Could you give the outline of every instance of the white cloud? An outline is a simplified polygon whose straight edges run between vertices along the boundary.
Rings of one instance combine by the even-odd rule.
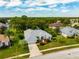
[[[71,11],[67,9],[62,9],[61,12],[65,13]]]
[[[25,2],[27,3],[25,4],[28,4],[28,6],[37,6],[48,5],[58,3],[58,1],[56,0],[33,0],[35,1],[30,0]]]
[[[57,0],[43,0],[47,3],[45,4],[52,4],[59,3],[59,1]]]
[[[34,8],[34,10],[47,10],[51,11],[51,9],[50,8],[38,7],[39,8]]]
[[[5,5],[8,7],[19,6],[22,2],[19,0],[9,0],[11,1],[7,3],[9,4]]]
[[[26,0],[25,2],[26,6],[30,7],[35,6],[50,5],[52,4],[63,3],[68,3],[76,1],[79,1],[79,0]],[[6,4],[7,3],[6,7],[7,5],[7,7],[20,6],[21,3],[22,5],[22,1],[20,0],[10,0],[10,2],[7,2],[3,0],[0,0],[0,6],[2,6]]]
[[[53,11],[59,11],[59,9],[55,8],[53,8]]]
[[[15,13],[16,11],[27,12],[38,11],[44,11],[42,10],[47,11],[51,11],[51,9],[50,8],[38,7],[36,8],[28,8],[26,9],[16,8]]]
[[[37,8],[29,8],[25,10],[26,12],[35,11],[43,11],[41,10],[47,11],[45,10],[50,11],[52,10],[49,8],[39,7]]]
[[[55,8],[54,10],[54,7],[56,7],[58,3],[64,3],[62,4],[67,3],[68,3],[76,1],[79,1],[79,0],[26,0],[25,3],[26,6],[31,8],[26,9],[23,9],[17,8],[16,11],[29,11],[42,10],[46,10],[50,11],[51,10],[57,11],[60,10]],[[6,4],[6,8],[17,6],[18,6],[22,5],[22,1],[20,0],[10,0],[10,2],[7,2],[3,0],[0,0],[0,6],[2,6]],[[63,9],[66,7],[60,7],[62,8],[61,12],[67,12],[69,10]],[[48,5],[48,8],[42,7],[37,7],[39,6],[43,6],[44,5]],[[34,5],[34,9],[33,7]]]
[[[43,0],[49,4],[60,3],[68,3],[76,1],[79,1],[79,0]]]
[[[29,0],[25,2],[27,3],[25,4],[28,4],[28,6],[37,6],[48,5],[60,3],[68,3],[76,1],[79,1],[79,0],[33,0],[35,1],[31,0]]]
[[[58,0],[62,3],[68,3],[76,1],[79,1],[77,0]]]
[[[54,5],[50,5],[47,7],[52,8],[53,8],[57,6],[57,4],[52,4]]]
[[[4,6],[7,2],[6,1],[0,0],[0,6]]]

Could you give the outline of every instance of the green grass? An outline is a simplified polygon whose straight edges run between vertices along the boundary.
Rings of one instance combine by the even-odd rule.
[[[21,44],[21,45],[17,43],[15,43],[12,47],[3,49],[0,49],[0,59],[3,59],[8,57],[15,56],[21,54],[30,52],[28,50],[28,46],[26,45]]]
[[[53,52],[58,52],[58,51],[70,49],[75,48],[79,48],[79,46],[72,46],[70,47],[62,48],[51,50],[42,52],[43,54],[47,54]]]
[[[20,45],[17,41],[19,40],[15,41],[13,46],[10,48],[0,49],[0,59],[3,59],[8,57],[15,56],[21,54],[28,53],[29,52],[28,47],[28,45],[26,43],[25,45],[23,41],[20,41]],[[39,49],[42,50],[55,47],[64,46],[74,44],[78,44],[79,42],[79,40],[72,38],[65,38],[60,35],[58,35],[58,36],[53,38],[52,41],[45,45],[38,45]],[[42,53],[47,53],[55,51],[59,51],[58,50],[54,50],[52,51],[44,52]],[[22,59],[23,57],[23,59],[27,57],[25,56],[17,59]],[[58,49],[61,50],[63,49]],[[53,39],[54,39],[54,40],[53,41]]]
[[[30,56],[26,55],[28,56],[17,57],[19,58],[13,58],[16,59],[26,59]]]
[[[45,45],[38,45],[39,49],[42,50],[54,47],[65,46],[65,45],[78,44],[79,42],[79,41],[74,39],[75,38],[65,38],[60,35],[56,36],[58,37],[54,37],[54,41],[52,38],[52,41]]]
[[[54,37],[54,41],[52,38],[52,41],[45,45],[38,45],[39,49],[42,50],[52,48],[62,46],[72,45],[75,44],[79,44],[79,39],[71,38],[65,38],[60,35],[56,36],[58,37]],[[43,54],[52,53],[50,52],[55,52],[67,49],[73,48],[77,48],[78,47],[79,49],[79,46],[72,46],[70,47],[69,47],[57,49],[52,50],[43,52]]]

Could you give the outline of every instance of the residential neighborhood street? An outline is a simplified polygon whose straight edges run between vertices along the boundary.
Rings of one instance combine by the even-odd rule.
[[[31,58],[29,59],[50,59],[48,58],[53,59],[79,59],[79,48],[73,48],[75,49],[70,49],[61,51],[48,54],[42,56]]]
[[[79,0],[0,0],[0,59],[79,59]]]

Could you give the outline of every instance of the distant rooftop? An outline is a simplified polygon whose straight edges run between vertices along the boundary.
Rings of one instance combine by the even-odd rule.
[[[59,21],[57,21],[57,22],[49,24],[49,26],[50,26],[53,27],[51,26],[58,27],[62,26],[62,23]]]
[[[9,40],[8,36],[6,36],[2,34],[0,34],[0,42],[4,42],[9,41]]]
[[[4,28],[2,27],[7,28],[7,24],[1,23],[0,24],[0,28]]]
[[[78,35],[79,35],[78,31],[79,33],[79,30],[71,27],[65,27],[62,29],[60,29],[61,32],[69,36]]]

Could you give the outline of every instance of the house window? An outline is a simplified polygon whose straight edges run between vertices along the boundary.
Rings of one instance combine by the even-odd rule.
[[[1,46],[1,42],[0,40],[0,44]]]
[[[49,37],[49,40],[51,40],[51,37]]]
[[[43,35],[41,38],[42,39],[44,39]]]
[[[0,40],[0,42],[0,48],[2,45]]]
[[[5,43],[5,42],[2,43],[3,45],[4,48],[6,46]]]
[[[40,39],[37,35],[37,39],[39,40]]]

